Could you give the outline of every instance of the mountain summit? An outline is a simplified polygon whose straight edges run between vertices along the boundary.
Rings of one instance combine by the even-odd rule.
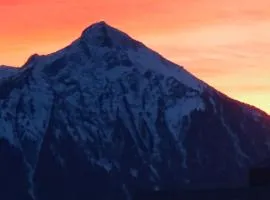
[[[89,45],[100,46],[111,48],[127,48],[125,49],[131,48],[135,48],[139,46],[139,42],[136,41],[126,34],[114,28],[102,21],[94,24],[85,29],[82,34],[81,39],[88,43]]]
[[[84,30],[80,38],[61,50],[45,56],[35,55],[19,70],[0,79],[0,195],[2,199],[44,200],[123,199],[132,199],[138,189],[147,190],[155,190],[187,188],[195,189],[202,188],[229,187],[244,186],[248,184],[248,168],[267,158],[270,152],[270,119],[264,112],[229,98],[198,79],[181,67],[167,60],[141,43],[101,21]]]

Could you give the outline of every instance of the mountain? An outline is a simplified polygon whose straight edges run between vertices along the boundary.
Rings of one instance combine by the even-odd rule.
[[[133,39],[126,34],[108,25],[104,22],[99,22],[85,29],[80,37],[64,49],[45,56],[36,54],[30,57],[24,66],[11,75],[0,78],[0,198],[7,200],[49,200],[120,199],[132,199],[137,190],[160,190],[184,188],[191,189],[244,186],[248,184],[248,171],[249,167],[266,159],[270,152],[270,119],[267,114],[253,107],[231,99],[195,77],[183,68],[167,60],[141,43]]]
[[[17,73],[17,72],[21,70],[19,69],[14,67],[2,65],[0,65],[0,79],[4,78],[8,78],[8,77],[13,75]]]

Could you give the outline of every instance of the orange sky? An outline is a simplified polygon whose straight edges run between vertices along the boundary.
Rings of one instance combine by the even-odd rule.
[[[120,0],[48,0],[44,1],[32,0],[0,0],[0,17],[1,21],[0,38],[0,64],[20,66],[24,63],[28,56],[34,53],[44,54],[53,52],[65,46],[80,35],[81,31],[87,26],[96,21],[105,20],[110,24],[121,29],[156,50],[169,59],[181,65],[206,82],[232,97],[259,107],[270,113],[270,0],[170,0],[166,1],[160,0],[138,0],[134,1]]]

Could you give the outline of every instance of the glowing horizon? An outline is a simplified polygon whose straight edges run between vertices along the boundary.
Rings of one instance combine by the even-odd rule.
[[[231,97],[260,108],[270,114],[270,56],[270,12],[269,14],[270,4],[267,0],[240,0],[236,2],[232,0],[203,0],[191,1],[177,0],[169,2],[148,0],[141,0],[130,2],[123,0],[105,0],[97,2],[90,0],[75,1],[51,0],[40,2],[33,0],[0,0],[0,16],[3,20],[0,32],[0,65],[22,66],[29,56],[35,53],[46,54],[54,52],[66,46],[78,37],[85,28],[91,24],[103,20],[115,27],[127,33],[174,62],[183,66],[194,75]]]

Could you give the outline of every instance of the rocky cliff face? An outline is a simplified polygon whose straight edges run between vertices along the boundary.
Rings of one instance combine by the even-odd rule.
[[[189,73],[183,68],[172,63],[127,35],[111,27],[104,22],[100,22],[89,27],[82,33],[81,37],[65,48],[55,53],[45,56],[33,55],[21,69],[0,80],[0,198],[5,199],[41,200],[76,199],[131,199],[138,188],[151,190],[185,188],[206,188],[234,186],[242,186],[248,184],[248,167],[268,157],[270,140],[270,119],[265,113],[252,107],[233,100],[218,92]]]

